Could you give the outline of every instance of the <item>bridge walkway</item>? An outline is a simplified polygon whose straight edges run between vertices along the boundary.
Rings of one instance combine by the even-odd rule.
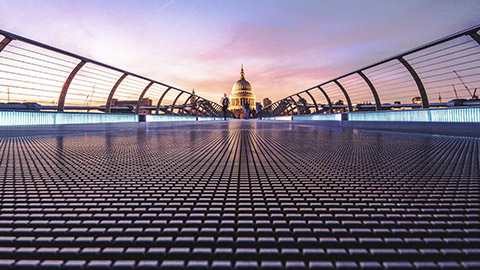
[[[240,121],[173,123],[140,123],[120,125],[80,125],[28,128],[1,128],[0,133],[0,268],[5,269],[251,269],[377,269],[438,269],[455,268],[478,269],[480,265],[479,138],[377,131],[325,126],[299,122]]]

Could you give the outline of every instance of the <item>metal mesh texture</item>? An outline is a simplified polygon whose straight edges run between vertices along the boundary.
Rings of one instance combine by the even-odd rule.
[[[65,128],[57,127],[38,136],[24,136],[21,129],[0,139],[1,197],[0,220],[0,269],[318,269],[462,269],[478,269],[480,264],[479,177],[479,142],[478,138],[423,135],[323,128],[318,126],[290,123],[231,121],[217,123],[125,125],[113,126],[106,131],[73,127],[67,132]]]

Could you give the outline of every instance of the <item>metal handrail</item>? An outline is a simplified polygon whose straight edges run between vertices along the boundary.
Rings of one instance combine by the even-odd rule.
[[[336,84],[343,92],[348,103],[350,103],[349,100],[348,89],[344,89],[339,83],[338,80],[357,74],[358,74],[368,86],[376,103],[380,102],[381,98],[378,93],[378,89],[376,89],[364,71],[371,68],[376,67],[391,61],[398,61],[410,74],[418,89],[418,93],[422,100],[422,108],[429,108],[430,106],[426,92],[421,79],[417,72],[404,57],[452,40],[465,36],[470,36],[480,46],[480,36],[478,32],[480,29],[480,24],[455,33],[428,43],[403,52],[353,71],[321,83],[304,90],[297,92],[282,99],[275,101],[263,109],[268,110],[281,103],[289,99],[304,93],[309,95],[314,104],[322,105],[311,95],[311,92],[320,89],[328,101],[330,99],[325,91],[323,91],[322,86],[332,83]],[[380,110],[385,107],[381,104],[375,104],[373,108],[376,110]],[[442,103],[432,103],[435,107]],[[282,112],[277,115],[282,115]],[[416,105],[412,107],[418,107]]]
[[[136,78],[147,81],[151,84],[157,84],[168,89],[165,91],[175,90],[181,93],[187,93],[192,97],[204,100],[212,104],[216,104],[220,107],[217,103],[206,99],[200,96],[179,88],[131,72],[79,55],[71,52],[48,45],[22,36],[0,29],[0,34],[5,37],[3,41],[1,41],[0,48],[0,54],[4,48],[9,46],[13,40],[16,40],[25,43],[57,53],[74,58],[80,61],[78,65],[71,72],[69,77],[68,77],[60,94],[57,110],[62,111],[65,107],[72,108],[75,106],[64,106],[65,97],[67,93],[69,84],[73,79],[76,74],[86,63],[90,63],[123,74],[122,79],[127,76]],[[106,105],[107,109],[106,112],[109,112],[110,106],[107,101]],[[144,96],[148,88],[146,88],[140,95]],[[113,96],[115,89],[112,89],[110,100]],[[86,107],[90,107],[88,106],[76,106],[77,108]],[[214,113],[220,115],[220,110]],[[53,106],[44,106],[42,107],[49,108]],[[139,109],[138,108],[134,111],[138,113]],[[118,84],[122,83],[120,79]],[[140,104],[140,100],[139,98],[138,104]],[[215,106],[211,106],[211,108],[215,108]]]

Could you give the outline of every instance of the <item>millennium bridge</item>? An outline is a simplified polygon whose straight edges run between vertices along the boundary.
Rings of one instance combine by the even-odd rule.
[[[223,119],[220,105],[188,91],[4,31],[0,40],[0,269],[288,269],[480,269],[480,102],[476,94],[480,79],[480,26],[476,26],[365,67],[290,95],[264,108],[263,119],[251,120]]]

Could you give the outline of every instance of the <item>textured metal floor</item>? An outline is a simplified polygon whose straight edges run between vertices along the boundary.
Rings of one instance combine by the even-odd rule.
[[[137,124],[100,129],[55,127],[36,136],[27,129],[3,130],[0,140],[1,205],[0,216],[0,269],[260,269],[433,269],[480,268],[479,138],[393,133],[322,127],[298,123],[232,121],[226,122],[182,124]]]

